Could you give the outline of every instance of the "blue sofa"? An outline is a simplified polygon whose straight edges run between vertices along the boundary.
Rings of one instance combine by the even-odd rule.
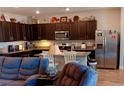
[[[45,74],[48,67],[49,62],[48,59],[46,59],[35,57],[23,57],[25,58],[17,57],[0,57],[0,86],[27,86],[36,85],[36,80],[40,75],[41,74]]]

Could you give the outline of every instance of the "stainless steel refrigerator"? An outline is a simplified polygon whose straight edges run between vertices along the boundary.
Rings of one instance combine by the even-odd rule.
[[[96,47],[95,56],[98,64],[97,65],[98,68],[106,68],[117,69],[119,65],[119,33],[117,31],[105,30],[96,30],[96,36],[95,34],[96,38],[95,36]]]

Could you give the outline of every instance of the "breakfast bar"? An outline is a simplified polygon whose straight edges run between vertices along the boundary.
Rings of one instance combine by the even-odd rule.
[[[59,65],[58,66],[58,70],[62,70],[63,66],[64,68],[65,62],[64,57],[64,53],[60,53],[62,54],[54,54],[53,57],[54,55],[54,60],[55,64]],[[87,65],[87,56],[92,52],[76,52],[76,60],[81,62],[80,63],[80,64],[85,65]],[[37,54],[34,56],[43,57],[44,54],[42,53],[38,53],[40,54]]]

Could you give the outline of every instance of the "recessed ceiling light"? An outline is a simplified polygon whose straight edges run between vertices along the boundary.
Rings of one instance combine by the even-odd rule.
[[[70,11],[70,8],[66,8],[65,10],[68,11]]]
[[[37,9],[36,14],[40,14],[40,11],[38,10]]]

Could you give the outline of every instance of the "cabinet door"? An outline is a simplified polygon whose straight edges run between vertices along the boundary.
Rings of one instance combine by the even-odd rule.
[[[6,42],[13,40],[13,36],[12,38],[10,31],[11,29],[11,26],[9,22],[2,22],[2,26],[3,36],[3,41],[7,41]]]
[[[42,27],[39,23],[37,26],[38,31],[37,29],[38,33],[38,37],[37,35],[38,40],[41,40],[42,38]]]
[[[10,26],[11,29],[10,30],[11,41],[16,41],[20,40],[19,25],[18,23],[10,23],[11,28]]]
[[[86,35],[87,27],[86,22],[78,22],[78,38],[76,39],[81,40],[86,40]]]
[[[46,27],[46,38],[49,40],[55,40],[55,33],[56,25],[54,24],[47,24]]]
[[[70,23],[56,23],[56,29],[54,30],[61,31],[70,31]]]
[[[30,40],[38,40],[38,25],[37,24],[33,24],[31,25],[31,29],[30,33],[31,37]]]
[[[2,22],[0,22],[0,42],[3,42],[4,40],[4,36],[2,26]]]
[[[88,21],[87,24],[87,39],[90,40],[95,40],[95,34],[96,28],[97,24],[96,26],[96,21],[95,20],[93,21]]]
[[[72,22],[71,24],[70,37],[71,40],[78,40],[78,22]]]
[[[47,39],[47,38],[46,25],[48,24],[37,24],[37,38],[38,40]]]
[[[30,40],[30,36],[29,25],[27,24],[20,24],[20,33],[21,31],[20,35],[22,36],[20,36],[21,40]]]

